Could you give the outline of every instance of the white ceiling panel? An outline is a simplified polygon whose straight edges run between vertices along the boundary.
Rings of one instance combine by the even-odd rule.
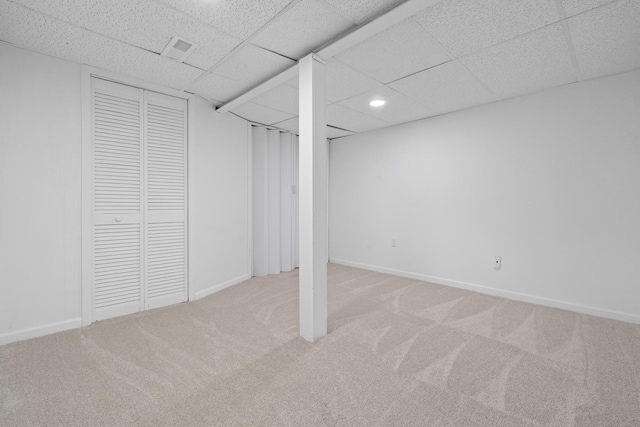
[[[382,86],[376,89],[340,102],[339,105],[341,105],[394,124],[406,122],[435,115],[436,112],[414,100],[386,86]],[[386,104],[380,107],[371,107],[368,103],[375,99],[381,99],[386,101]]]
[[[128,0],[69,0],[62,2],[31,0],[17,0],[18,3],[79,27],[84,28],[160,54],[173,36],[178,35],[196,45],[194,52],[187,58],[186,62],[203,69],[208,69],[240,43],[239,39],[232,37],[193,18],[176,12],[172,9],[149,0],[132,1]]]
[[[273,124],[273,126],[288,130],[293,133],[295,134],[299,134],[299,121],[297,116],[292,118],[291,118],[284,121]]]
[[[326,96],[328,101],[335,102],[360,94],[380,86],[380,82],[342,63],[334,58],[328,61],[326,65]],[[296,87],[299,84],[296,78]]]
[[[120,73],[172,88],[183,89],[201,74],[201,70],[132,46],[71,25],[4,0],[0,4],[0,38],[13,44],[54,56]]]
[[[295,64],[295,62],[276,54],[249,44],[244,46],[236,52],[228,59],[223,62],[212,70],[216,74],[253,86]]]
[[[407,0],[324,0],[348,16],[353,21],[359,24],[369,21],[378,16],[392,9]]]
[[[297,88],[299,87],[299,78],[298,76],[296,77],[291,79],[285,82],[285,84],[292,87]]]
[[[270,125],[281,122],[285,120],[290,119],[292,115],[253,103],[247,102],[230,111],[250,121],[253,121],[261,124]]]
[[[298,90],[287,85],[283,84],[251,100],[251,102],[267,107],[268,107],[297,116],[299,112],[299,101]]]
[[[387,30],[348,50],[336,56],[339,60],[368,75],[384,83],[389,82],[448,61],[451,57],[412,17],[393,26]]]
[[[244,40],[274,17],[292,1],[290,0],[270,0],[266,1],[246,0],[216,0],[212,1],[200,0],[158,0],[213,26],[218,28],[229,34]]]
[[[339,13],[318,0],[303,0],[281,15],[266,26],[250,41],[252,43],[294,59],[299,59],[317,48],[321,45],[354,26],[352,22],[343,17]]]
[[[447,63],[413,75],[392,83],[389,86],[431,108],[440,114],[494,101],[498,98],[489,91],[464,67],[457,61],[452,61]]]
[[[446,48],[456,57],[476,52],[486,47],[500,43],[559,20],[555,0],[444,0],[415,15],[418,22]]]
[[[625,71],[640,67],[640,0],[621,0],[608,5],[576,16],[568,20],[569,26],[575,49],[580,70],[583,78],[592,78]]]
[[[225,102],[230,100],[251,88],[247,84],[212,73],[207,73],[200,78],[187,89],[206,98],[219,100]]]
[[[354,132],[362,132],[389,126],[390,123],[364,114],[355,110],[343,106],[338,104],[334,104],[327,107],[326,114],[327,124]]]
[[[563,23],[557,23],[499,45],[486,49],[479,53],[460,59],[463,64],[501,98],[507,98],[577,81],[577,77],[572,63],[570,51],[563,30]]]
[[[565,10],[567,17],[573,16],[583,12],[605,4],[615,0],[562,0],[562,4]]]
[[[353,132],[351,132],[336,128],[329,126],[327,126],[327,131],[326,129],[328,139],[332,139],[339,138],[351,135],[353,135]]]
[[[58,40],[64,40],[72,34],[76,37],[73,27],[52,18],[44,16],[30,9],[25,8],[6,0],[0,0],[0,39],[7,42],[39,52],[66,59],[73,59],[73,46],[68,43],[64,44],[58,43]]]

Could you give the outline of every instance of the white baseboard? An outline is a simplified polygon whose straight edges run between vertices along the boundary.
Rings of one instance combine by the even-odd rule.
[[[207,296],[220,291],[234,285],[242,282],[251,278],[249,274],[245,274],[235,278],[219,284],[210,287],[200,291],[196,292],[195,297],[196,300],[200,299]]]
[[[0,335],[0,345],[2,345],[24,340],[43,336],[67,330],[78,328],[82,326],[82,318],[74,318],[68,320],[52,323],[46,325],[24,329]]]
[[[337,264],[384,273],[459,288],[476,292],[534,304],[563,309],[579,313],[621,321],[629,323],[640,324],[640,316],[638,315],[582,305],[521,293],[488,287],[482,285],[415,273],[381,267],[355,262],[339,259],[331,259],[330,262]]]

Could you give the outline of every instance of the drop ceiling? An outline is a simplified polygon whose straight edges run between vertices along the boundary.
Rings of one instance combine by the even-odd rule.
[[[441,114],[567,84],[640,68],[640,0],[441,0],[327,61],[327,106],[328,137],[335,138]],[[401,4],[399,0],[61,0],[0,0],[0,40],[31,50],[120,73],[201,96],[218,107],[295,64],[303,56],[352,31]],[[232,113],[256,122],[298,133],[298,83],[295,78],[233,109]],[[166,45],[176,35],[197,46],[183,63],[159,55]],[[370,99],[383,98],[388,102],[378,110],[369,106]]]

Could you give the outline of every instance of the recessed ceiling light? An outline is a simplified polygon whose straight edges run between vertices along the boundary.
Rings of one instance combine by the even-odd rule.
[[[375,107],[379,107],[385,105],[386,101],[385,101],[381,99],[375,99],[377,100],[372,100],[369,104],[370,106]]]

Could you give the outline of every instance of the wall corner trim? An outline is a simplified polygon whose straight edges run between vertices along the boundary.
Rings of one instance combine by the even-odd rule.
[[[196,292],[195,297],[196,300],[200,299],[215,293],[232,286],[238,284],[251,278],[250,274],[245,274],[219,284],[212,286],[200,291]]]
[[[0,345],[3,345],[11,343],[39,337],[55,333],[78,328],[82,326],[82,319],[79,317],[57,322],[51,323],[44,325],[10,332],[0,335]]]
[[[340,259],[331,258],[330,262],[346,266],[384,273],[438,284],[472,291],[488,295],[560,309],[634,324],[640,324],[640,315],[615,311],[557,300],[521,293],[503,290],[472,283],[465,282],[433,276],[376,266]]]

